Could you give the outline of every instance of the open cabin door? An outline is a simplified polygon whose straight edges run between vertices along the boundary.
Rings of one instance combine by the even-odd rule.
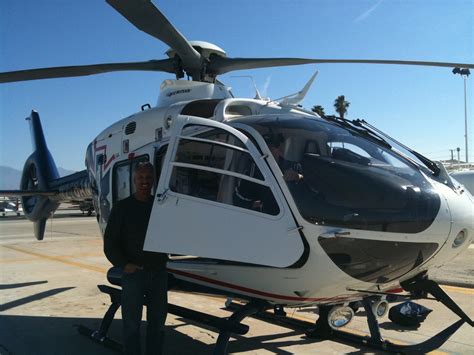
[[[239,131],[224,124],[202,118],[179,116],[173,123],[169,146],[166,154],[148,227],[144,250],[184,255],[188,255],[278,267],[287,267],[296,262],[303,254],[304,246],[295,221],[281,192],[262,155],[248,138]]]

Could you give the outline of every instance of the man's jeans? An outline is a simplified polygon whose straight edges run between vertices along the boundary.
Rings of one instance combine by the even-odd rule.
[[[122,313],[124,336],[124,350],[126,354],[141,355],[140,336],[140,328],[142,316],[143,302],[145,296],[147,308],[146,355],[162,353],[164,333],[164,328],[167,312],[167,280],[168,276],[166,271],[139,270],[130,274],[123,274],[122,283]]]

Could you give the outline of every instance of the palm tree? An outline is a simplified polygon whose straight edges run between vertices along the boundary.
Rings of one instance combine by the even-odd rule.
[[[311,110],[317,114],[322,117],[325,116],[324,108],[320,105],[315,105]]]
[[[347,112],[347,108],[350,106],[350,102],[346,101],[345,100],[345,96],[343,95],[339,95],[341,96],[338,96],[334,103],[335,110],[339,115],[342,118],[344,118],[345,113]]]

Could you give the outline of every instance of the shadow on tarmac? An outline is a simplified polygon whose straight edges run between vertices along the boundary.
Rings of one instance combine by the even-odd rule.
[[[101,345],[86,337],[79,334],[76,328],[81,325],[94,329],[100,328],[101,318],[77,318],[10,315],[2,315],[0,319],[0,354],[66,354],[70,355],[97,354],[116,354],[118,353]],[[283,349],[284,347],[302,345],[321,342],[320,340],[307,338],[301,332],[290,330],[284,333],[251,337],[237,336],[229,340],[228,353],[252,352],[264,350],[274,354],[286,355],[294,353]],[[198,331],[193,332],[194,337],[182,333],[179,328],[187,328],[193,323],[187,322],[186,323],[166,326],[164,354],[179,355],[213,354],[215,343],[217,336],[214,330],[200,327]],[[108,334],[114,341],[121,341],[121,319],[113,320]],[[207,338],[210,334],[214,342],[208,345],[199,340],[201,334]],[[143,342],[146,328],[146,322],[142,322],[142,340]],[[367,350],[361,349],[352,354],[365,354]],[[370,352],[375,355],[380,352]],[[183,333],[189,331],[183,329]]]
[[[384,322],[379,324],[380,328],[388,330],[394,330],[398,332],[405,332],[416,331],[420,328],[419,327],[413,326],[412,327],[404,326],[390,322]]]
[[[30,282],[11,284],[0,284],[0,290],[10,289],[19,288],[35,285],[47,283],[49,281],[33,281],[35,282]]]
[[[20,306],[24,305],[28,303],[46,298],[63,292],[72,289],[76,288],[74,287],[65,287],[61,288],[58,288],[45,291],[29,296],[13,301],[5,303],[1,305],[0,306],[0,312],[1,312]]]

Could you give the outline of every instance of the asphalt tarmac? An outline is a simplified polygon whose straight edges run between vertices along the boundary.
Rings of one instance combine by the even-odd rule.
[[[97,329],[109,304],[109,298],[97,289],[97,284],[107,284],[105,273],[110,266],[102,253],[102,240],[94,217],[83,216],[79,211],[62,210],[47,225],[45,239],[41,241],[34,240],[31,223],[21,217],[0,218],[0,354],[112,354],[115,353],[78,334],[77,326],[84,325],[93,329]],[[302,331],[294,330],[253,318],[246,318],[243,323],[251,326],[247,335],[231,338],[228,349],[230,353],[255,354],[348,354],[383,353],[350,344],[326,340],[321,341],[307,338]],[[474,319],[474,248],[471,247],[446,266],[433,272],[432,276],[448,286],[442,286],[470,317]],[[214,329],[199,327],[193,323],[170,314],[166,323],[165,354],[211,354],[218,335]],[[386,317],[380,320],[382,335],[394,343],[410,344],[422,342],[459,319],[441,304],[431,301],[419,301],[433,311],[418,330],[395,325]],[[223,317],[231,315],[224,307],[225,298],[170,292],[169,297],[171,303]],[[465,323],[435,354],[474,354],[474,331]],[[307,322],[309,327],[317,318],[317,309],[312,307],[300,309],[287,309],[288,316]],[[346,330],[358,334],[368,332],[363,310],[359,311]],[[121,323],[119,310],[108,334],[117,341],[121,339]]]

